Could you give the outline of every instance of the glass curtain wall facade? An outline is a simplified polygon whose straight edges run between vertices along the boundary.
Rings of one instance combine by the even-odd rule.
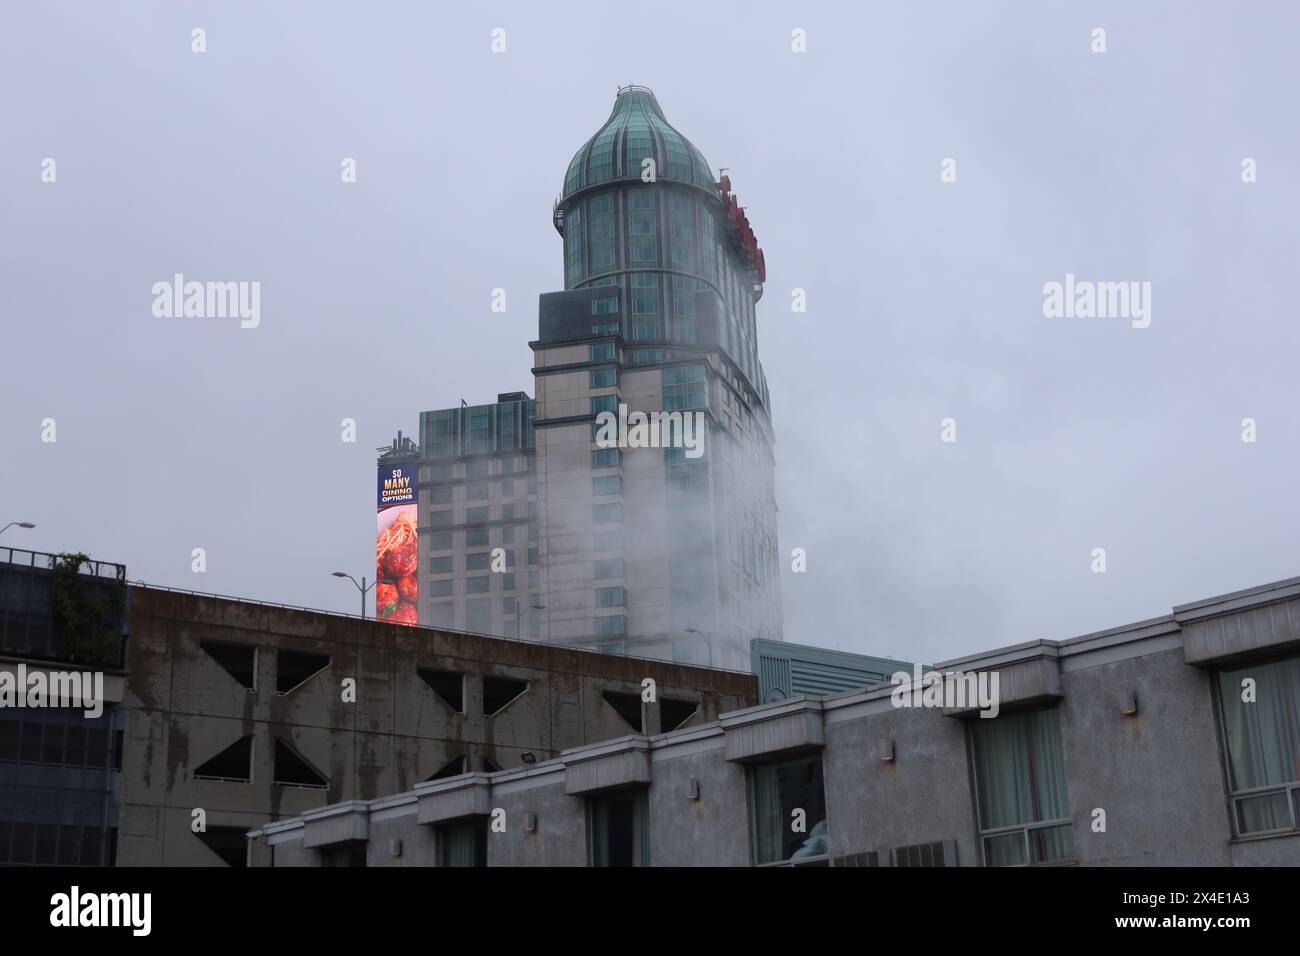
[[[736,214],[700,151],[669,124],[652,91],[630,86],[620,91],[609,119],[575,155],[567,170],[554,221],[563,238],[565,290],[589,312],[590,325],[571,323],[562,336],[543,329],[535,348],[546,626],[553,639],[614,652],[744,669],[750,637],[782,638],[775,518],[774,461],[767,386],[757,350],[757,305],[762,293],[762,252],[745,245]],[[601,447],[595,416],[621,407],[649,414],[668,410],[702,420],[702,454],[688,454],[680,440],[651,448]],[[618,606],[608,603],[613,586],[623,589]]]

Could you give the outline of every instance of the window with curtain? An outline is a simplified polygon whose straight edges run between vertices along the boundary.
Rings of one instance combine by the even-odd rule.
[[[1300,656],[1221,671],[1218,676],[1224,739],[1226,744],[1234,823],[1239,835],[1295,829],[1300,818]],[[1242,682],[1253,680],[1253,701]]]
[[[823,856],[829,852],[821,755],[808,758],[754,766],[751,771],[752,831],[756,864],[760,865]]]
[[[1007,713],[991,719],[975,719],[971,723],[981,834],[986,866],[1038,864],[1072,859],[1074,853],[1058,709],[1054,708]]]
[[[589,799],[589,810],[591,865],[597,867],[650,866],[648,807],[648,788],[641,787]]]
[[[450,867],[486,867],[487,825],[485,821],[475,820],[462,823],[439,827],[439,845],[440,865]]]

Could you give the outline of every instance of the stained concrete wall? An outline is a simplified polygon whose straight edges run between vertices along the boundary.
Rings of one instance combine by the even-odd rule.
[[[192,810],[204,808],[209,826],[253,827],[328,804],[371,799],[408,790],[458,757],[467,757],[472,770],[483,770],[488,760],[502,768],[518,767],[526,750],[545,760],[568,748],[625,735],[633,729],[601,698],[604,689],[640,694],[643,677],[655,679],[660,695],[699,702],[692,725],[713,720],[723,711],[755,702],[756,682],[752,675],[596,654],[592,652],[383,623],[149,588],[133,588],[126,705],[129,713],[122,779],[122,811],[118,860],[123,865],[223,865],[191,831]],[[251,783],[194,779],[194,769],[247,734],[255,739]],[[278,786],[273,781],[275,738],[285,741],[329,781],[325,790]],[[257,646],[256,690],[247,690],[200,647],[203,640]],[[327,655],[332,664],[286,695],[275,694],[278,649]],[[418,675],[418,667],[466,673],[464,712],[457,715]],[[528,690],[495,716],[483,715],[483,680],[490,675],[528,681]],[[343,701],[342,679],[356,679],[356,703]],[[656,703],[647,718],[658,721]]]

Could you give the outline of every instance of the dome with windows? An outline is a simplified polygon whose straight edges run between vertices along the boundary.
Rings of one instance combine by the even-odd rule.
[[[641,179],[646,157],[653,158],[656,180],[688,184],[714,191],[715,183],[709,165],[698,149],[669,124],[651,89],[639,86],[628,86],[619,89],[612,113],[605,123],[576,153],[569,165],[561,196],[561,202],[577,192],[601,183]]]

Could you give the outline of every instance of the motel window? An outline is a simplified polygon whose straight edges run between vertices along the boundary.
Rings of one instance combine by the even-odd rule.
[[[986,866],[1041,864],[1072,859],[1074,852],[1058,708],[1052,708],[1001,714],[994,718],[977,718],[970,721],[982,849]]]
[[[1218,671],[1219,693],[1231,791],[1232,813],[1236,833],[1240,836],[1294,830],[1300,827],[1300,656]]]
[[[639,787],[589,799],[590,863],[594,867],[650,866],[648,795],[647,788]]]
[[[750,793],[752,804],[752,835],[755,862],[760,865],[825,857],[829,852],[822,764],[820,754],[805,758],[753,766],[750,773]]]
[[[439,857],[439,865],[446,867],[485,867],[487,863],[487,820],[477,820],[438,827]]]

